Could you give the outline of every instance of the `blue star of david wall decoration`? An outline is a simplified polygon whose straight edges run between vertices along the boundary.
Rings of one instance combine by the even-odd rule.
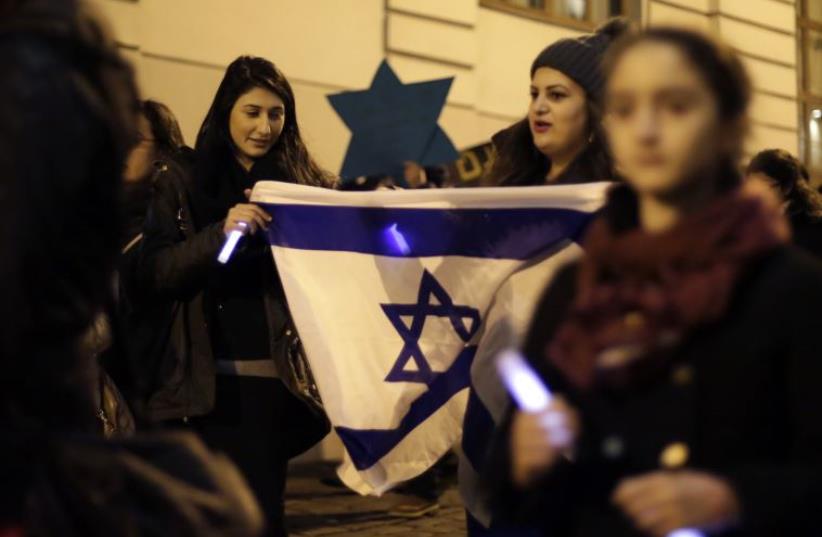
[[[381,304],[382,309],[403,340],[404,344],[394,365],[385,379],[386,382],[411,382],[429,385],[438,375],[431,368],[419,345],[425,321],[429,316],[448,318],[456,333],[462,341],[467,343],[478,330],[480,322],[479,310],[471,307],[455,305],[446,291],[431,273],[426,270],[423,272],[416,304]],[[417,370],[407,370],[406,367],[411,360],[416,364]],[[402,317],[412,317],[410,326],[405,324]]]
[[[344,180],[351,180],[359,176],[390,175],[400,182],[404,182],[402,170],[405,161],[412,161],[426,167],[451,162],[458,158],[458,152],[449,138],[437,123],[453,81],[453,77],[417,83],[403,84],[387,62],[382,61],[368,90],[348,91],[328,96],[330,103],[350,130],[352,135],[340,173]]]

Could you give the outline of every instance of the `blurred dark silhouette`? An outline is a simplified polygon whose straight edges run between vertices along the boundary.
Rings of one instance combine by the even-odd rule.
[[[99,372],[91,352],[81,341],[113,294],[112,277],[118,257],[123,222],[118,202],[124,158],[134,141],[134,120],[138,103],[131,69],[116,52],[101,23],[73,0],[0,0],[0,272],[0,368],[0,532],[33,536],[256,535],[260,522],[258,510],[237,471],[224,458],[215,458],[193,437],[176,434],[109,443],[100,435],[94,402]]]

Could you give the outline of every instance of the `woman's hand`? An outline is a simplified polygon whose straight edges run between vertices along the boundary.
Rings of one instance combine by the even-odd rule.
[[[555,397],[550,405],[546,410],[536,413],[517,411],[513,419],[510,439],[512,474],[514,484],[521,487],[527,486],[537,477],[551,468],[565,451],[573,447],[579,432],[579,420],[576,411],[560,397]]]
[[[227,237],[234,230],[243,231],[252,234],[256,233],[258,229],[263,229],[267,227],[272,218],[267,212],[255,204],[238,204],[230,209],[225,220],[223,230]]]
[[[736,495],[730,486],[722,479],[707,473],[691,471],[661,471],[623,480],[618,486],[611,499],[640,530],[657,537],[665,537],[675,530],[684,528],[703,529],[709,530],[722,528],[735,523],[740,511]]]

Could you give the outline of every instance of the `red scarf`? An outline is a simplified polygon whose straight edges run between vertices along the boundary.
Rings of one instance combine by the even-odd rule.
[[[683,218],[675,227],[662,233],[652,234],[638,228],[617,234],[603,217],[593,222],[584,242],[586,254],[579,271],[577,292],[569,314],[546,350],[549,360],[578,388],[589,389],[597,378],[631,380],[631,372],[638,363],[649,361],[662,350],[673,346],[696,327],[721,319],[728,307],[737,280],[749,262],[789,240],[789,226],[781,212],[777,198],[766,186],[749,181],[741,188],[717,200],[700,212]]]

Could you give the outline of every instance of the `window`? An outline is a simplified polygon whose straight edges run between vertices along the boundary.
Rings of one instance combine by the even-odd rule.
[[[549,22],[582,30],[592,30],[601,23],[614,16],[623,15],[635,20],[640,20],[642,0],[479,0],[482,6]]]
[[[811,173],[815,184],[822,182],[822,3],[817,0],[802,0],[799,13],[799,34],[802,65],[800,72],[801,85],[800,89],[801,133],[801,157]]]

